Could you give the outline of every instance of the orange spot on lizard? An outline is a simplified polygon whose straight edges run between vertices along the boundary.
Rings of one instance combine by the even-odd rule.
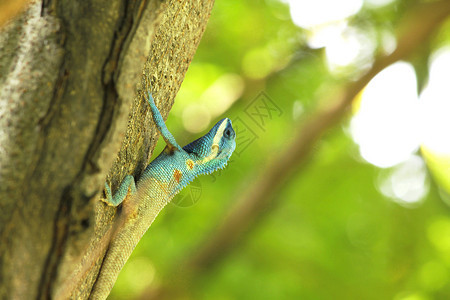
[[[180,170],[176,169],[175,168],[173,176],[176,182],[179,183],[181,179],[182,174]]]
[[[192,170],[194,166],[194,164],[193,160],[189,159],[186,161],[186,164],[189,170]]]

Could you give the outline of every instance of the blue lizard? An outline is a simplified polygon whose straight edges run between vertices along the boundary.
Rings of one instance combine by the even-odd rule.
[[[207,134],[185,146],[183,148],[179,146],[175,139],[166,126],[162,117],[154,102],[153,97],[149,91],[147,99],[152,111],[153,118],[159,131],[162,135],[167,145],[160,155],[149,164],[141,176],[140,180],[145,180],[151,178],[157,178],[161,184],[167,184],[168,197],[172,197],[199,175],[212,173],[218,169],[225,167],[231,155],[235,148],[235,133],[232,127],[231,121],[227,118],[220,120]],[[105,187],[108,204],[115,206],[119,205],[125,198],[130,188],[133,194],[136,190],[134,178],[132,175],[127,175],[122,182],[119,188],[113,198],[109,185],[105,182]]]
[[[199,175],[204,174],[209,174],[220,168],[224,168],[235,148],[235,132],[229,119],[225,118],[216,123],[209,132],[200,138],[183,147],[179,146],[172,134],[168,130],[160,113],[157,108],[150,92],[148,92],[147,99],[150,106],[154,122],[167,144],[163,151],[147,167],[136,184],[133,176],[128,175],[124,178],[117,191],[113,197],[109,185],[105,183],[106,197],[105,201],[110,205],[117,206],[122,203],[123,207],[118,219],[111,231],[108,248],[91,295],[91,299],[106,299],[120,271],[138,242],[149,227],[161,209],[183,188]]]

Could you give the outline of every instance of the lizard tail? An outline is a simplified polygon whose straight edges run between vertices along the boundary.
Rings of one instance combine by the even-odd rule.
[[[130,201],[124,201],[120,224],[117,229],[113,234],[108,249],[92,291],[90,295],[90,299],[106,299],[112,289],[119,274],[138,242],[145,233],[161,210],[170,200],[165,193],[161,189],[155,188],[154,178],[146,181],[136,193],[131,197]],[[152,207],[149,206],[153,200],[159,204]],[[141,203],[141,207],[137,208],[135,203]]]
[[[125,264],[135,247],[137,243],[146,231],[135,222],[131,223],[127,223],[124,227],[117,229],[119,230],[113,237],[108,249],[92,291],[90,295],[90,299],[106,299],[112,289],[117,278],[122,268]]]

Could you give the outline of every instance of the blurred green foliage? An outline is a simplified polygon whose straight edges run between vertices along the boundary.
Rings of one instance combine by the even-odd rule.
[[[358,149],[348,132],[348,119],[341,126],[329,131],[315,148],[314,153],[303,172],[298,174],[274,200],[271,208],[238,246],[217,265],[199,275],[189,286],[190,297],[196,299],[450,299],[450,213],[444,194],[428,174],[429,191],[415,206],[401,205],[381,193],[378,183],[391,170],[378,168],[364,161],[359,155]],[[180,144],[188,143],[200,134],[187,133],[183,126],[183,111],[194,103],[201,105],[202,95],[222,77],[231,74],[242,81],[224,81],[225,88],[243,90],[229,104],[228,110],[211,116],[208,129],[214,121],[224,116],[243,121],[256,137],[246,148],[233,156],[228,168],[219,173],[198,179],[196,192],[202,192],[193,205],[168,204],[138,246],[122,272],[111,295],[111,299],[136,299],[144,289],[163,282],[170,278],[178,263],[193,253],[238,197],[249,186],[268,160],[276,157],[292,138],[293,129],[320,99],[338,85],[358,73],[352,70],[337,74],[327,70],[324,49],[310,49],[304,44],[307,32],[293,24],[287,4],[274,0],[249,1],[217,1],[206,31],[177,98],[167,124]],[[370,28],[375,44],[379,45],[383,32],[392,31],[405,10],[415,1],[398,1],[379,8],[364,5],[360,12],[349,19],[350,23],[363,30]],[[261,128],[245,112],[263,90],[279,108]],[[450,41],[446,25],[424,56]],[[159,153],[165,144],[160,139],[155,154]],[[418,78],[426,78],[422,62]],[[209,96],[214,97],[214,89]]]

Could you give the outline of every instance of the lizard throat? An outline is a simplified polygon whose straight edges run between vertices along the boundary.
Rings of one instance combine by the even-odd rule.
[[[202,159],[197,161],[197,164],[204,164],[208,162],[217,157],[217,155],[219,151],[219,146],[217,144],[213,144],[212,146],[210,155]]]

